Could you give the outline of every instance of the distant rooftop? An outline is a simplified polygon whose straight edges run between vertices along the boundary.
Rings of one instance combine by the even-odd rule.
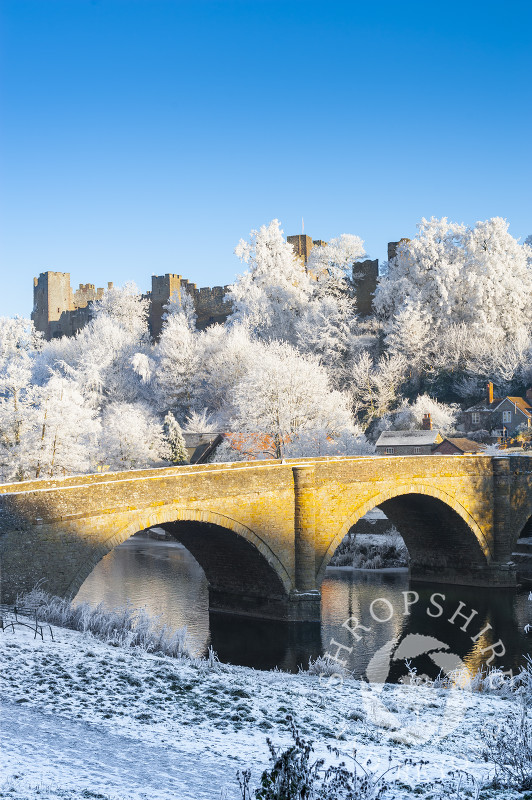
[[[438,430],[391,430],[382,432],[375,446],[398,446],[402,445],[419,446],[435,444],[441,439],[441,435]]]

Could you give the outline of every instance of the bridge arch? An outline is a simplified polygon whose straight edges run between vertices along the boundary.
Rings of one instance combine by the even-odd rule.
[[[122,525],[104,540],[100,539],[98,544],[86,558],[71,582],[66,594],[73,597],[102,558],[137,532],[153,527],[162,527],[174,538],[181,542],[193,555],[205,572],[211,592],[225,595],[234,593],[239,598],[244,594],[262,596],[263,591],[270,597],[286,598],[292,587],[292,581],[286,568],[270,547],[254,531],[232,518],[210,510],[199,510],[168,505],[133,514],[126,524]]]
[[[446,566],[440,539],[443,532],[447,547],[450,539],[454,547],[448,558],[468,558],[469,564],[486,565],[494,557],[493,548],[476,520],[456,499],[435,487],[415,484],[397,486],[375,494],[364,502],[350,510],[335,533],[317,569],[317,585],[321,584],[326,568],[337,548],[349,531],[367,512],[379,507],[399,530],[414,561],[434,561],[435,552],[442,556],[434,566]],[[412,524],[407,518],[411,515],[415,515],[415,525],[422,529],[414,535]],[[445,532],[445,524],[449,525],[449,533]]]

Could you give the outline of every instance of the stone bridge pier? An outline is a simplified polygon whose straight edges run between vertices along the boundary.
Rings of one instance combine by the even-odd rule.
[[[28,591],[39,581],[48,592],[73,598],[96,564],[115,547],[135,533],[158,525],[183,544],[201,565],[208,579],[211,611],[290,621],[317,621],[320,616],[320,587],[329,561],[346,534],[367,511],[379,506],[401,533],[410,552],[412,580],[498,587],[515,587],[515,570],[510,561],[521,531],[532,526],[532,457],[493,458],[486,456],[411,456],[407,457],[323,458],[192,466],[35,481],[0,486],[0,601],[14,602],[18,594]]]

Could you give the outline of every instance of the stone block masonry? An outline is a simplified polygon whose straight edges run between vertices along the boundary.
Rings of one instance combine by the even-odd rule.
[[[70,285],[70,273],[47,271],[34,278],[34,303],[31,317],[37,330],[43,333],[45,339],[74,335],[90,321],[92,310],[92,304],[103,297],[105,290],[92,284],[80,284],[78,289],[73,291]],[[158,339],[162,329],[164,308],[175,291],[180,296],[182,291],[186,291],[192,298],[197,316],[197,327],[201,330],[213,324],[225,322],[232,310],[231,303],[226,297],[229,286],[204,287],[200,288],[178,274],[167,273],[159,276],[152,275],[152,289],[145,295],[149,300],[149,325],[152,338]],[[368,260],[354,264],[353,270],[357,299],[357,311],[362,316],[369,316],[372,312],[373,299],[377,284],[379,271],[378,260]],[[287,240],[294,248],[295,255],[306,264],[312,248],[327,244],[321,240],[313,240],[305,235],[287,236]],[[389,254],[394,255],[397,243],[388,243]],[[113,284],[108,282],[107,289],[112,288]]]
[[[532,457],[441,456],[310,459],[199,465],[32,481],[0,486],[0,602],[14,602],[17,594],[28,590],[43,579],[46,590],[62,596],[74,596],[99,560],[137,531],[160,526],[187,547],[205,571],[209,585],[211,610],[292,621],[319,620],[319,590],[329,561],[349,530],[369,511],[378,506],[401,533],[409,550],[413,580],[470,585],[515,586],[516,574],[510,560],[521,532],[532,521]]]

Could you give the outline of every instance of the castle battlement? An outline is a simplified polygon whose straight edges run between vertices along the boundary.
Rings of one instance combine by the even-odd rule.
[[[102,299],[106,291],[113,288],[113,282],[108,282],[106,290],[89,283],[80,285],[74,293],[70,285],[70,273],[47,271],[34,278],[34,305],[31,317],[37,330],[42,332],[47,340],[57,337],[73,335],[87,324],[91,317],[92,302]],[[152,337],[158,339],[162,329],[164,309],[174,292],[181,296],[181,291],[186,291],[192,298],[197,318],[197,329],[203,329],[213,324],[225,322],[232,310],[231,302],[226,297],[230,286],[198,287],[175,272],[162,275],[152,275],[152,288],[144,295],[149,301],[149,324]],[[367,260],[354,264],[353,275],[356,284],[357,310],[362,317],[372,314],[372,301],[377,284],[379,269],[378,260]],[[306,263],[313,247],[326,245],[325,241],[303,235],[287,236],[287,241],[294,247],[295,255]],[[389,259],[395,256],[398,244],[406,240],[401,238],[400,242],[389,242],[388,247]]]

